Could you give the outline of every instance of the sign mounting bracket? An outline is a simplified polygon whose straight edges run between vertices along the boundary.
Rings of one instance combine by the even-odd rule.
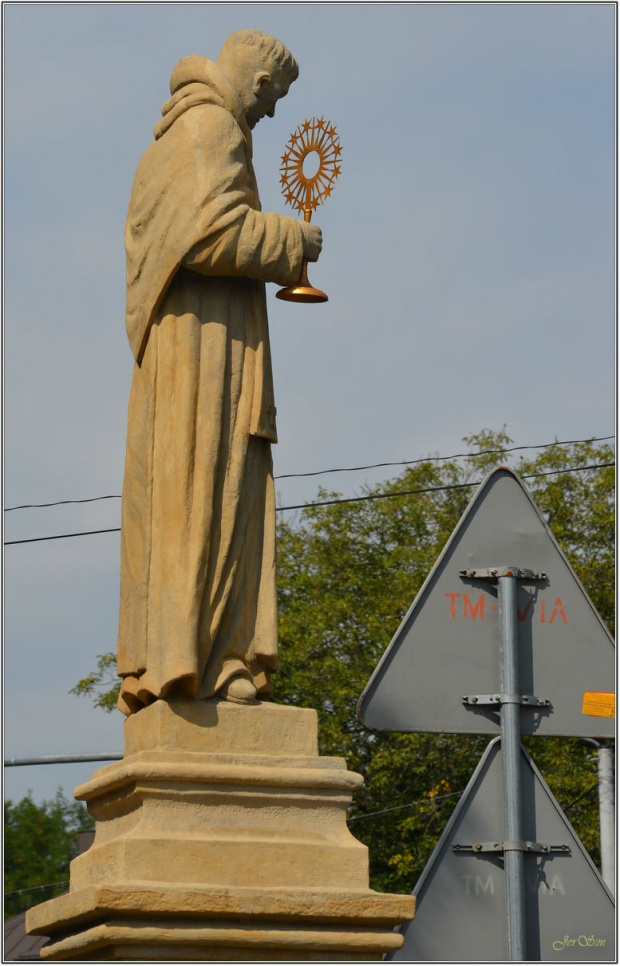
[[[546,572],[515,566],[504,566],[502,567],[480,568],[460,570],[459,575],[461,578],[476,579],[482,580],[487,579],[493,581],[503,577],[513,577],[518,579],[537,580],[545,580],[547,576]]]
[[[564,853],[569,853],[571,848],[567,845],[551,845],[539,842],[516,840],[517,841],[506,840],[498,842],[475,843],[470,845],[456,844],[452,846],[453,852],[493,853],[511,851],[518,851],[535,854]]]
[[[494,694],[465,695],[461,698],[464,704],[470,706],[501,706],[505,704],[516,704],[534,709],[551,706],[551,702],[549,699],[539,698],[533,695],[526,695],[498,693]]]

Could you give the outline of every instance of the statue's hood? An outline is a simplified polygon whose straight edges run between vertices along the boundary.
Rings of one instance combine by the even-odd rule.
[[[171,97],[162,108],[162,120],[158,122],[154,129],[154,135],[157,140],[168,130],[179,116],[196,105],[211,104],[222,107],[232,114],[242,131],[251,153],[251,132],[247,124],[240,99],[223,70],[215,62],[198,55],[191,55],[180,60],[172,74],[170,84]]]

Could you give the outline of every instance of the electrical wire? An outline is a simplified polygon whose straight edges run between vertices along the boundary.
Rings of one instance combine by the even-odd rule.
[[[18,505],[11,507],[5,508],[3,512],[8,512],[16,510],[36,508],[45,508],[71,504],[81,504],[94,502],[113,499],[121,499],[121,494],[114,494],[97,497],[80,499],[64,500],[46,503]]]
[[[427,804],[431,801],[436,802],[447,800],[451,798],[459,797],[463,794],[463,790],[436,796],[431,800],[427,798],[417,800],[409,803],[355,816],[347,820],[348,825],[361,821],[386,815],[393,812],[405,810]],[[598,781],[596,781],[581,793],[562,809],[565,813],[576,805],[582,799],[598,788]]]
[[[575,806],[575,805],[585,797],[591,794],[595,790],[599,787],[599,783],[597,779],[590,787],[583,791],[572,801],[561,810],[565,813]]]
[[[61,881],[53,883],[25,888],[8,892],[4,892],[4,897],[7,898],[24,894],[36,891],[44,890],[69,885],[69,880],[61,880]]]
[[[427,798],[377,811],[354,816],[346,821],[348,825],[368,819],[385,815],[394,812],[408,809],[435,802],[446,800],[457,797],[462,795],[462,789],[461,791],[434,796],[432,799]]]
[[[281,512],[307,509],[317,507],[392,498],[404,496],[474,487],[480,485],[481,481],[474,481],[468,483],[452,484],[385,493],[371,494],[355,497],[346,497],[289,506],[276,507],[276,512]],[[3,542],[5,546],[54,540],[105,533],[120,532],[120,527],[97,530],[7,541]],[[572,473],[615,466],[615,461],[606,463],[594,464],[578,467],[571,467],[524,475],[522,479],[529,479],[565,473]]]
[[[346,820],[349,826],[366,820],[379,817],[399,811],[407,810],[434,802],[444,801],[462,796],[463,790],[435,796],[432,800],[427,798],[416,800],[408,803],[354,816]],[[7,898],[70,884],[68,880],[62,880],[58,882],[26,888],[3,893]],[[596,782],[587,789],[579,794],[574,800],[564,807],[563,812],[565,813],[579,801],[598,787],[598,783]]]
[[[317,476],[327,474],[343,472],[354,472],[379,468],[414,465],[429,462],[437,462],[470,457],[476,457],[490,455],[497,453],[508,453],[526,450],[536,450],[559,446],[570,445],[591,442],[602,442],[616,438],[614,436],[563,441],[529,446],[516,446],[507,448],[455,454],[448,456],[431,456],[414,460],[408,460],[392,462],[385,462],[353,467],[341,467],[318,471],[302,473],[286,474],[275,476],[274,479],[285,479]]]
[[[355,472],[373,469],[400,466],[418,465],[429,462],[439,462],[475,456],[474,457],[528,450],[539,450],[559,446],[574,445],[584,443],[604,442],[615,438],[615,436],[604,436],[577,440],[555,441],[551,443],[487,450],[474,453],[459,453],[448,456],[431,456],[414,460],[409,460],[390,462],[383,462],[352,467],[339,467],[328,469],[301,473],[283,474],[274,476],[274,480],[315,477],[328,474],[344,472]],[[67,500],[36,504],[25,504],[4,508],[4,513],[23,509],[46,508],[64,505],[79,504],[115,499],[121,499],[121,494],[112,494],[98,497]]]
[[[393,813],[410,809],[435,802],[444,801],[462,796],[463,790],[435,796],[432,800],[426,798],[417,800],[401,805],[353,816],[346,821],[349,826],[359,822]],[[69,884],[68,880],[62,880],[58,882],[31,887],[4,893],[6,898],[57,887]],[[597,788],[596,781],[563,809],[564,813],[574,806],[577,802]]]
[[[453,484],[417,489],[376,494],[368,494],[364,496],[347,498],[346,497],[292,506],[280,507],[276,508],[276,512],[290,511],[315,507],[366,501],[447,490],[467,488],[479,486],[482,481],[475,481],[470,483]],[[529,479],[562,473],[580,472],[585,470],[603,468],[615,465],[615,461],[607,463],[586,465],[586,466],[547,471],[539,473],[523,475],[522,479]]]
[[[83,536],[100,534],[105,533],[120,532],[120,527],[105,529],[47,536],[41,537],[24,539],[9,541],[5,541],[3,545],[5,546],[17,544],[48,541]]]

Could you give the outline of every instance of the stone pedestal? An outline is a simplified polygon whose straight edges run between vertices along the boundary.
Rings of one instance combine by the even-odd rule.
[[[91,781],[76,788],[75,797],[86,802],[97,824],[93,846],[71,864],[71,892],[29,910],[26,931],[52,937],[41,952],[42,958],[74,960],[183,960],[206,961],[255,960],[376,960],[402,944],[392,927],[413,917],[413,898],[369,891],[367,849],[350,834],[346,825],[346,810],[363,778],[347,770],[343,759],[318,757],[316,711],[263,703],[247,707],[218,701],[159,701],[126,719],[124,759],[96,771]]]

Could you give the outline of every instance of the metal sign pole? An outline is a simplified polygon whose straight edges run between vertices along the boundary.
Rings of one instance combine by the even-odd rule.
[[[467,935],[470,962],[497,960],[527,961],[527,957],[574,958],[572,946],[588,944],[588,958],[606,961],[613,947],[615,918],[612,896],[521,744],[521,735],[574,735],[590,740],[614,737],[614,723],[607,704],[595,696],[607,696],[615,665],[613,640],[520,478],[506,467],[498,467],[483,482],[416,597],[360,698],[358,714],[366,726],[377,731],[494,734],[501,728],[501,739],[489,749],[414,890],[419,905],[415,920],[401,930],[406,940],[401,952],[389,957],[403,962],[458,961]],[[446,901],[457,927],[445,930]],[[531,566],[499,566],[500,562],[517,558]],[[551,865],[536,860],[555,854],[566,857]],[[551,831],[547,842],[536,841],[548,824]],[[503,855],[503,877],[498,877],[498,855]],[[602,808],[611,817],[611,793]],[[489,828],[489,841],[480,841],[484,828]],[[603,753],[601,767],[612,765]]]
[[[503,771],[504,857],[508,951],[509,960],[523,962],[526,958],[526,915],[525,904],[521,777],[521,751],[519,673],[517,621],[517,578],[508,574],[498,578],[498,597],[500,644],[500,689],[503,693],[500,716]]]
[[[521,776],[521,706],[539,708],[549,706],[549,699],[520,694],[518,636],[517,579],[535,581],[547,579],[545,572],[511,566],[464,570],[460,571],[461,578],[469,580],[489,580],[497,584],[499,653],[499,695],[467,695],[463,697],[464,704],[470,707],[499,706],[500,710],[503,787],[503,828],[504,840],[500,843],[478,843],[472,847],[477,851],[499,851],[503,852],[506,895],[506,932],[509,961],[527,961],[526,903],[524,867],[524,853],[549,851],[552,847],[524,840],[523,825]]]
[[[600,869],[602,877],[612,894],[615,894],[615,806],[614,783],[614,763],[613,748],[590,737],[585,737],[581,740],[594,746],[597,750],[598,777],[599,813],[599,824],[601,863]]]
[[[603,878],[613,895],[615,891],[615,821],[613,748],[599,743],[597,754],[598,760],[600,835],[601,861],[601,870]]]

